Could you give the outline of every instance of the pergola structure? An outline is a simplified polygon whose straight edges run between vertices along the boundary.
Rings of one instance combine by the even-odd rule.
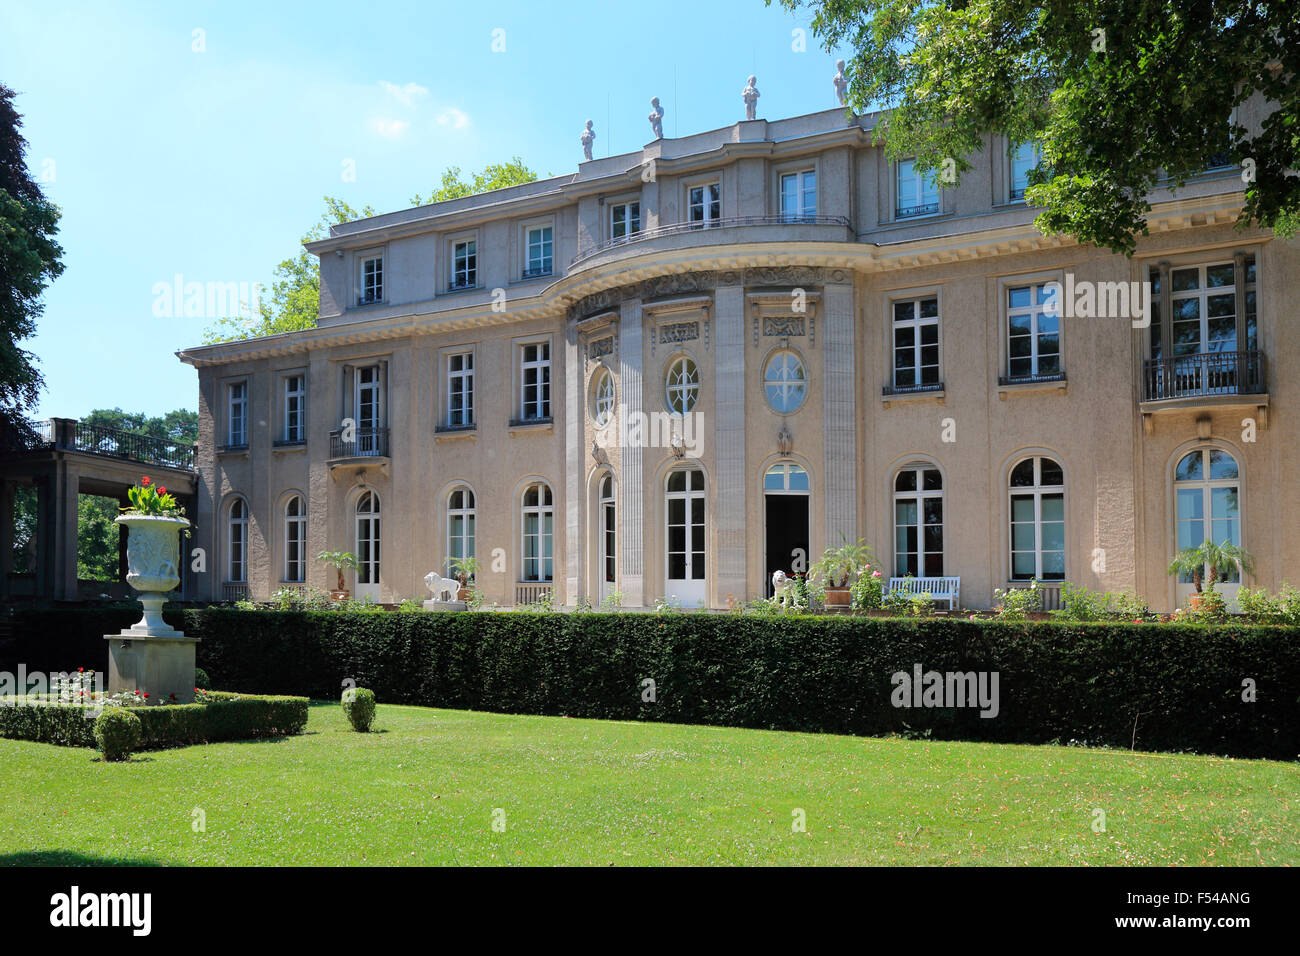
[[[77,576],[78,542],[78,495],[89,494],[117,499],[123,507],[128,503],[126,491],[146,473],[175,496],[193,522],[197,476],[194,467],[196,446],[61,418],[34,423],[41,440],[26,451],[0,456],[0,600],[23,598],[63,601],[82,599]],[[35,485],[38,500],[34,572],[31,576],[13,573],[14,491],[20,485]],[[126,580],[126,528],[119,529],[119,581]],[[181,598],[192,591],[192,576],[187,559],[182,561]]]

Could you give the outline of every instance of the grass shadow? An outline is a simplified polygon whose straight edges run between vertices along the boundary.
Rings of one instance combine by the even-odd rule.
[[[165,861],[152,858],[120,856],[105,856],[93,855],[71,850],[32,850],[0,855],[0,867],[13,866],[40,867],[157,867],[167,865]]]

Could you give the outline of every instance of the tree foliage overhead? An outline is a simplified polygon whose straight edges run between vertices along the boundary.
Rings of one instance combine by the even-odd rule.
[[[812,28],[830,50],[845,44],[854,51],[848,67],[850,105],[861,112],[875,106],[892,110],[877,131],[891,160],[915,156],[919,168],[935,174],[950,160],[963,172],[989,132],[1005,134],[1012,143],[1040,142],[1044,163],[1032,176],[1026,200],[1043,208],[1038,227],[1131,255],[1145,226],[1148,192],[1167,177],[1175,188],[1213,164],[1211,158],[1225,153],[1243,169],[1246,197],[1240,224],[1256,223],[1290,237],[1300,221],[1300,98],[1300,17],[1296,3],[1257,0],[828,0],[780,0],[786,8],[813,7]],[[1260,129],[1249,131],[1233,118],[1233,109],[1258,93],[1274,107]]]
[[[48,283],[62,273],[62,248],[55,242],[60,214],[56,206],[45,197],[25,165],[26,140],[21,136],[21,117],[13,107],[14,91],[0,84],[0,449],[22,447],[36,438],[26,422],[26,413],[36,404],[43,381],[32,354],[17,344],[35,333],[37,319],[43,311],[42,294]]]
[[[119,408],[106,409],[96,409],[79,419],[86,424],[110,427],[125,432],[167,440],[192,444],[198,441],[198,412],[188,409],[177,409],[160,416],[149,416],[143,413],[128,413]]]
[[[319,290],[319,261],[302,249],[295,257],[282,261],[275,270],[270,296],[259,301],[259,314],[255,317],[225,317],[205,330],[204,343],[209,344],[314,328],[318,322]],[[525,166],[518,156],[506,163],[490,164],[467,180],[463,178],[459,167],[451,167],[443,174],[440,186],[424,198],[417,195],[412,198],[412,206],[448,200],[536,180],[536,174]],[[326,211],[318,222],[302,239],[303,243],[327,237],[331,226],[377,214],[372,206],[366,206],[359,213],[344,201],[326,196]]]

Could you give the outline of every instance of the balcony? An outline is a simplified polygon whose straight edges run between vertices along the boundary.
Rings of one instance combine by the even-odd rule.
[[[1154,429],[1153,414],[1216,407],[1255,407],[1261,426],[1266,426],[1269,401],[1265,355],[1259,350],[1210,352],[1143,361],[1141,409],[1145,432],[1150,435]]]
[[[389,429],[376,427],[346,429],[347,436],[345,440],[345,430],[335,429],[330,432],[330,451],[328,463],[332,469],[339,466],[377,464],[385,467],[389,460]]]
[[[849,218],[842,216],[810,216],[784,214],[780,215],[723,218],[667,225],[605,240],[582,249],[570,262],[570,272],[580,265],[586,266],[612,250],[627,250],[632,254],[653,252],[668,246],[677,247],[677,243],[655,241],[680,237],[682,246],[752,241],[820,241],[845,242],[854,239]],[[779,231],[770,227],[785,227]]]

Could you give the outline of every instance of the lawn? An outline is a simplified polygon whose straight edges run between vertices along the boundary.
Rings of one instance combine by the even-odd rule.
[[[91,751],[0,739],[0,863],[305,864],[1300,864],[1294,817],[1300,786],[1300,764],[1063,748],[863,738],[688,726],[502,715],[380,705],[375,734],[352,734],[338,705],[317,704],[304,736],[276,741],[219,744],[143,754],[126,764],[105,764]],[[805,813],[806,831],[792,832],[796,809]],[[1095,809],[1105,810],[1105,832],[1094,832]]]

